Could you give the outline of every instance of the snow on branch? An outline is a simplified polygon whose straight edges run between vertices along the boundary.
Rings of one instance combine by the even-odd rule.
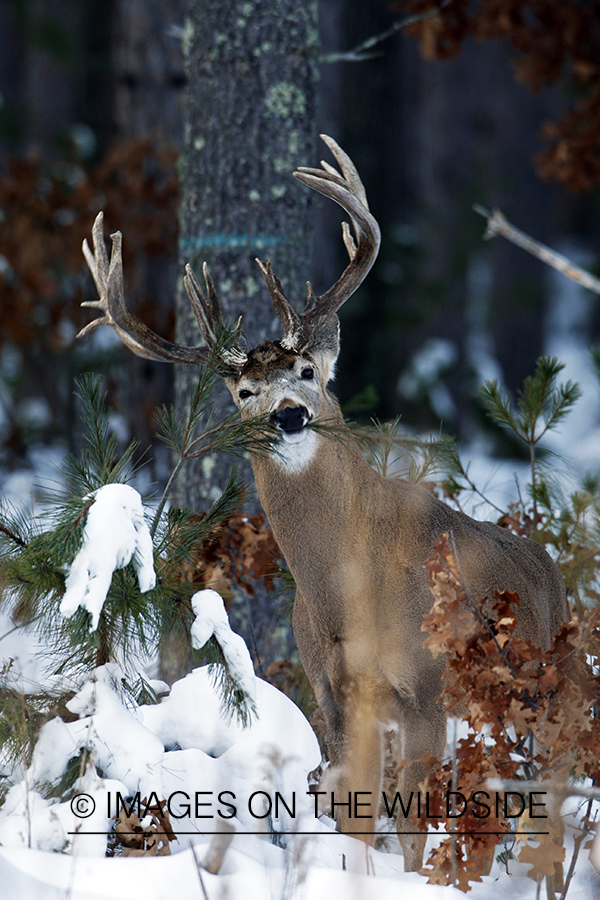
[[[156,582],[153,560],[153,549],[152,540],[145,518],[140,494],[130,486],[122,484],[110,484],[102,487],[89,496],[95,500],[87,513],[83,544],[72,564],[66,580],[66,590],[59,609],[64,617],[71,617],[80,606],[88,610],[92,617],[92,631],[97,628],[99,617],[109,589],[114,570],[123,568],[132,562],[137,573],[140,590],[143,594],[153,588]]]
[[[214,590],[207,589],[194,593],[191,602],[196,618],[191,627],[191,636],[192,646],[198,649],[202,648],[213,635],[221,648],[227,667],[238,688],[254,702],[256,695],[256,679],[250,654],[243,638],[232,631],[222,597]]]
[[[508,222],[502,212],[497,209],[490,211],[478,204],[473,204],[473,210],[487,219],[487,226],[483,239],[489,239],[497,235],[501,235],[514,244],[520,247],[591,291],[600,294],[600,280],[575,264],[566,257],[534,239]]]

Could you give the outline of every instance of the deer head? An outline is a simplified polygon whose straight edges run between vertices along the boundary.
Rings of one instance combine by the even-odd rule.
[[[324,413],[331,417],[330,399],[325,388],[333,375],[339,349],[339,324],[337,312],[363,281],[374,263],[380,244],[379,226],[369,211],[364,186],[351,160],[331,137],[321,135],[338,164],[340,172],[324,161],[321,169],[301,168],[292,174],[302,183],[338,203],[350,215],[354,234],[347,223],[343,222],[343,239],[351,260],[338,281],[318,297],[308,281],[306,304],[302,313],[297,312],[287,298],[270,262],[257,260],[283,331],[282,339],[275,341],[268,340],[248,350],[239,318],[233,343],[219,352],[217,365],[243,418],[267,415],[280,432],[281,442],[278,458],[292,468],[301,467],[310,457],[318,438],[305,426]],[[100,212],[93,227],[94,254],[84,240],[83,250],[98,290],[99,299],[82,305],[102,309],[105,315],[91,322],[78,334],[79,338],[100,325],[111,325],[126,345],[137,355],[154,360],[200,365],[205,363],[215,346],[223,323],[220,302],[207,266],[203,265],[204,291],[190,266],[186,266],[184,284],[204,341],[204,346],[188,347],[167,341],[153,332],[126,308],[124,294],[120,231],[111,236],[113,247],[109,262],[103,238],[103,218]]]

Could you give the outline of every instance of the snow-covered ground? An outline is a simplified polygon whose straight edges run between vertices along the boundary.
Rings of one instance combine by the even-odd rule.
[[[14,784],[0,813],[0,897],[12,900],[109,900],[206,899],[255,900],[326,900],[335,892],[343,896],[370,899],[400,895],[416,900],[447,900],[460,894],[452,888],[427,885],[423,876],[404,873],[400,854],[377,852],[352,838],[335,833],[332,820],[315,814],[314,798],[308,794],[308,773],[320,763],[320,751],[311,727],[297,707],[275,688],[257,678],[255,692],[258,715],[247,730],[221,716],[219,695],[207,668],[198,669],[174,685],[170,695],[159,704],[126,709],[119,692],[120,670],[106,665],[84,684],[68,707],[81,717],[68,724],[57,718],[43,726],[26,782],[13,772]],[[104,858],[110,815],[138,790],[141,803],[147,797],[169,798],[172,825],[178,838],[171,844],[172,856],[138,859]],[[496,862],[491,874],[471,890],[474,900],[535,899],[537,885],[525,876],[524,867],[512,862],[510,876]],[[80,796],[67,803],[45,800],[35,786],[56,782],[68,762],[82,746],[87,746],[91,765],[79,784]],[[206,858],[212,835],[225,820],[237,830],[218,875],[210,875],[199,866]],[[574,900],[599,896],[600,880],[587,861],[587,851],[582,854],[568,896]],[[275,845],[267,827],[283,836]]]
[[[209,667],[198,668],[168,689],[163,683],[148,681],[163,699],[157,704],[137,706],[123,689],[123,671],[115,664],[105,665],[82,679],[67,708],[76,718],[69,723],[57,716],[42,726],[30,767],[0,765],[10,787],[0,813],[0,897],[10,899],[58,900],[165,900],[173,896],[202,900],[270,898],[286,900],[325,900],[334,891],[354,898],[379,898],[389,891],[402,893],[414,900],[439,900],[459,895],[453,888],[428,885],[422,875],[405,873],[392,821],[387,853],[376,851],[353,838],[337,833],[333,821],[317,810],[310,788],[310,773],[320,765],[321,755],[315,734],[300,710],[282,692],[255,676],[246,646],[231,630],[221,599],[214,591],[200,591],[191,601],[197,617],[191,633],[198,647],[214,634],[254,711],[248,728],[224,712],[220,691]],[[147,808],[165,798],[176,840],[169,843],[172,855],[149,858],[105,858],[112,817],[127,809],[136,812],[144,828],[150,821]],[[43,648],[38,656],[19,630],[11,631],[5,616],[1,658],[14,660],[10,673],[16,687],[28,689],[36,682],[52,687],[42,668]],[[472,896],[480,900],[536,897],[536,886],[519,863],[510,861],[510,874],[495,861],[491,874],[473,887]],[[600,878],[582,852],[569,893],[571,900],[600,896]],[[58,784],[70,761],[85,751],[75,797],[66,801],[48,797],[48,788]],[[225,822],[235,832],[218,875],[209,874],[202,866],[209,856],[211,841]],[[567,866],[572,852],[573,825],[577,822],[577,804],[571,800],[563,808],[567,823]],[[116,529],[114,567],[122,560]],[[84,544],[87,559],[93,554],[93,546]],[[131,538],[125,526],[122,530],[125,544]],[[137,516],[137,504],[131,503],[131,516]],[[89,571],[97,571],[98,561],[93,559]]]
[[[29,775],[30,790],[20,781],[13,787],[0,814],[0,896],[12,900],[109,900],[206,899],[330,900],[332,894],[368,899],[399,895],[416,900],[447,900],[460,894],[452,888],[430,886],[417,874],[404,874],[401,855],[377,852],[352,838],[335,833],[331,819],[316,817],[313,798],[308,796],[307,773],[319,763],[320,753],[313,731],[298,709],[276,689],[259,679],[256,685],[258,717],[248,730],[221,718],[218,697],[206,668],[198,669],[173,686],[171,694],[161,704],[126,710],[115,689],[120,672],[104,666],[68,705],[82,717],[69,725],[56,718],[43,728]],[[172,822],[178,840],[171,843],[172,856],[138,859],[104,858],[109,815],[121,800],[139,790],[141,799],[152,793],[171,798]],[[35,783],[55,781],[71,756],[85,743],[94,762],[80,784],[81,794],[74,803],[50,803],[34,790]],[[536,886],[514,862],[508,876],[496,862],[491,875],[472,888],[473,900],[535,899]],[[221,812],[237,830],[218,875],[210,875],[198,865],[205,860]],[[583,853],[568,895],[573,900],[595,897],[600,882]],[[266,830],[266,807],[281,797],[294,816],[280,803],[278,820],[271,816],[271,826],[285,835],[285,847],[275,845]]]

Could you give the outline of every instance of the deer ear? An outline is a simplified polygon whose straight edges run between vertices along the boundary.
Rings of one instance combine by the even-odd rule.
[[[328,316],[322,320],[311,330],[311,334],[304,349],[315,361],[323,373],[326,383],[334,377],[335,367],[339,352],[339,320],[336,314]]]

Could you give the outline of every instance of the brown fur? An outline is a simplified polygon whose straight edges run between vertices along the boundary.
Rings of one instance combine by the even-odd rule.
[[[423,648],[422,620],[433,604],[423,564],[440,532],[452,532],[466,585],[474,597],[483,597],[496,589],[516,591],[521,598],[517,633],[546,649],[557,626],[569,616],[564,584],[555,564],[540,546],[488,522],[478,522],[444,504],[426,489],[400,480],[382,478],[370,467],[351,438],[320,436],[311,462],[300,472],[289,472],[274,455],[251,458],[259,496],[297,587],[292,623],[302,661],[325,717],[330,758],[340,777],[335,793],[369,791],[377,798],[381,779],[380,722],[390,718],[399,722],[402,759],[417,760],[424,754],[442,755],[446,738],[446,716],[438,700],[444,661]],[[266,372],[252,365],[251,376],[262,378],[252,412],[271,410],[304,401],[319,418],[344,425],[337,401],[325,388],[337,351],[321,353],[317,343],[300,357],[317,365],[320,383],[318,402],[289,367],[288,354],[263,346],[260,354],[269,359]],[[403,834],[412,827],[400,818],[397,822],[407,871],[421,868],[426,836]],[[404,796],[417,789],[425,769],[416,763],[402,770],[400,788]],[[342,807],[340,825],[345,832],[364,830],[368,820],[349,818]],[[241,384],[249,385],[247,375],[227,381],[234,397]]]

